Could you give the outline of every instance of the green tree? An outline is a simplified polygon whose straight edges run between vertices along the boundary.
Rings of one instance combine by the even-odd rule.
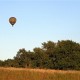
[[[48,62],[49,59],[47,55],[48,54],[45,54],[44,50],[40,48],[34,48],[34,57],[35,57],[33,61],[33,65],[34,67],[43,68],[47,68],[48,66],[48,64],[49,60]]]
[[[18,63],[20,67],[31,67],[31,61],[32,57],[30,56],[32,56],[32,52],[28,51],[27,51],[23,48],[24,49],[19,49],[18,53],[17,51],[16,59],[18,59]]]
[[[77,43],[70,40],[66,40],[64,41],[63,39],[62,41],[58,41],[57,46],[55,51],[55,55],[53,56],[55,56],[55,60],[54,65],[56,66],[53,66],[57,69],[79,69],[80,65],[80,58],[79,60],[80,56],[80,45]]]
[[[48,63],[49,68],[53,69],[54,67],[55,55],[54,57],[56,47],[56,43],[53,42],[53,41],[50,41],[42,43],[43,47],[42,45],[42,49],[46,52],[44,53],[48,55],[48,60],[49,58]]]
[[[3,64],[3,61],[1,59],[0,61],[0,65],[2,68]]]

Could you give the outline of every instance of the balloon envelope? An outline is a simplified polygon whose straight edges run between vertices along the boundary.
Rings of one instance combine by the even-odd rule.
[[[16,22],[16,18],[14,17],[10,17],[9,19],[9,23],[13,26]]]

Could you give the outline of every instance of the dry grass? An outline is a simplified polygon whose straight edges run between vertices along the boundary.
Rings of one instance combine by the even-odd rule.
[[[56,70],[42,69],[29,69],[25,68],[27,69],[19,68],[0,68],[0,80],[80,80],[80,71],[66,71]]]

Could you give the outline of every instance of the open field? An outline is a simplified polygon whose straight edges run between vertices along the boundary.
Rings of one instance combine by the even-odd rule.
[[[71,71],[67,70],[69,71],[54,70],[50,70],[46,69],[48,70],[44,69],[27,69],[23,68],[25,69],[21,68],[0,68],[0,80],[80,80],[80,71]]]

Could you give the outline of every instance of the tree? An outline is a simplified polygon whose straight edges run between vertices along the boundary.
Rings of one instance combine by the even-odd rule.
[[[50,58],[49,60],[49,57],[42,48],[34,48],[34,55],[35,57],[33,62],[35,66],[35,67],[42,68],[51,68],[51,64],[52,65]]]
[[[8,59],[3,61],[3,66],[6,67],[13,67],[14,65],[14,60],[12,59]]]
[[[19,49],[19,52],[18,50],[17,54],[15,58],[17,58],[14,60],[18,59],[18,63],[20,67],[30,67],[31,65],[31,61],[32,57],[30,56],[32,56],[32,52],[28,51],[27,51],[23,48],[24,49]]]
[[[0,65],[2,68],[3,64],[3,61],[1,59],[0,61]]]
[[[0,59],[0,66],[9,67],[23,67],[23,68],[27,67],[31,68],[29,67],[36,68],[41,68],[56,69],[61,69],[65,70],[63,69],[68,70],[69,68],[69,70],[73,69],[71,70],[80,70],[80,44],[75,42],[71,40],[64,40],[60,41],[57,41],[59,42],[55,43],[51,41],[46,42],[42,43],[42,47],[40,48],[38,47],[34,48],[32,52],[30,51],[26,51],[25,48],[19,49],[19,50],[14,58],[15,59],[9,59],[2,61]]]
[[[54,64],[56,69],[79,69],[80,65],[80,44],[77,43],[70,40],[66,40],[64,41],[63,39],[62,41],[58,41],[57,46],[55,51],[55,55],[54,55],[56,60],[55,60]]]

